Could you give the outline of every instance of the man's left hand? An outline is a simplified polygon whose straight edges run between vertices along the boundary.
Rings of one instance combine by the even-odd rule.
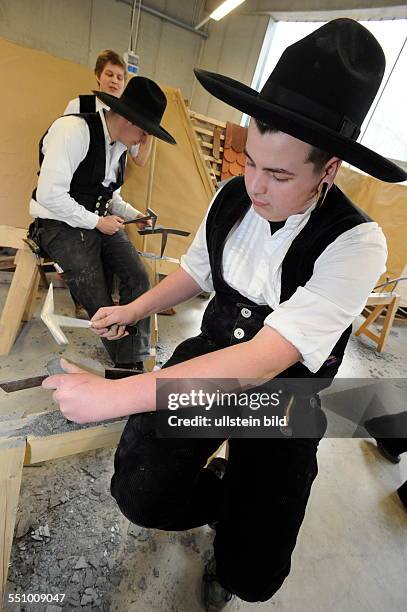
[[[48,389],[54,389],[53,398],[59,405],[61,411],[67,419],[81,424],[113,418],[112,408],[117,402],[117,390],[115,385],[118,381],[106,379],[88,372],[61,358],[60,363],[66,374],[53,375],[43,380],[42,387]]]
[[[139,229],[141,230],[146,228],[147,227],[152,227],[153,223],[153,220],[151,219],[144,221],[137,222],[137,216],[136,219],[136,223],[135,223],[138,228]],[[138,215],[141,217],[146,216],[144,215]]]

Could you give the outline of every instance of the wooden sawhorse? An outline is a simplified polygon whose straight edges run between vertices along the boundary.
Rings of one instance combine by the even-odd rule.
[[[40,277],[37,258],[24,241],[28,230],[2,225],[0,229],[0,246],[17,249],[15,260],[15,270],[0,319],[0,356],[8,355],[13,345],[22,322],[31,320]]]
[[[364,334],[376,343],[378,353],[384,350],[400,301],[400,295],[394,292],[382,293],[371,293],[366,304],[366,305],[375,307],[355,333],[356,336]],[[379,335],[375,334],[372,330],[367,328],[381,315],[383,311],[386,311]]]

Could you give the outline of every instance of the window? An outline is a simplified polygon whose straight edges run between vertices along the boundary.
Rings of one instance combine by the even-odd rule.
[[[392,159],[407,163],[407,88],[405,84],[407,71],[407,19],[396,20],[364,21],[359,22],[370,30],[382,46],[386,59],[386,69],[380,89],[362,126],[359,142],[383,155]],[[272,71],[285,48],[320,27],[325,22],[295,22],[281,21],[275,22],[270,21],[251,87],[260,90]],[[243,117],[243,122],[247,125],[247,117]]]

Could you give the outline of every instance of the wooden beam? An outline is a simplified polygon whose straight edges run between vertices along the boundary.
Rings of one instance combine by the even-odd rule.
[[[41,437],[28,436],[24,461],[24,465],[29,465],[48,460],[64,457],[91,450],[95,450],[99,448],[109,448],[117,445],[126,422],[122,420],[93,427],[86,428],[70,432]]]
[[[175,258],[169,258],[164,260],[159,260],[161,259],[156,260],[156,274],[161,274],[166,276],[177,270],[179,267],[179,260]]]
[[[0,355],[8,355],[12,347],[19,330],[28,301],[32,292],[33,284],[38,273],[37,260],[36,256],[27,247],[27,250],[18,250],[16,257],[16,267],[3,309],[0,320]]]
[[[226,123],[207,116],[203,115],[191,110],[189,110],[190,117],[196,120],[201,121],[206,123],[224,128],[226,128]]]
[[[196,125],[194,125],[194,129],[197,133],[205,135],[213,138],[213,131],[206,129]],[[220,140],[224,140],[226,138],[225,137],[222,133],[220,136]]]
[[[27,302],[22,318],[22,322],[26,322],[30,321],[33,317],[34,312],[36,305],[36,298],[37,298],[40,279],[40,273],[38,269],[33,282],[30,294],[27,300]]]
[[[397,294],[393,293],[388,292],[390,293],[384,293],[370,294],[370,295],[366,303],[366,305],[377,305],[381,304],[384,305],[388,305],[393,298],[393,297]]]
[[[22,473],[23,461],[25,452],[26,442],[25,438],[13,438],[0,440],[0,609],[3,609],[9,564],[19,497]]]
[[[29,250],[29,248],[23,240],[23,239],[27,237],[27,230],[10,226],[0,225],[0,246],[3,247],[19,249],[25,250]]]
[[[153,188],[154,181],[155,165],[157,145],[157,139],[153,137],[153,140],[150,154],[149,167],[147,188],[146,201],[146,210],[151,207]],[[142,245],[143,252],[147,250],[147,235],[144,235]]]

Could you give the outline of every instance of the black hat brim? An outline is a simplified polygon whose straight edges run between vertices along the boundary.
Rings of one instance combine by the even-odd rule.
[[[172,135],[161,126],[154,123],[146,117],[140,112],[133,109],[119,98],[104,92],[96,91],[92,92],[112,110],[125,118],[130,122],[135,124],[149,134],[151,134],[164,141],[171,144],[176,144],[176,142]]]
[[[193,69],[196,77],[203,87],[215,97],[242,112],[265,123],[272,121],[278,129],[314,146],[323,149],[367,173],[381,180],[388,182],[401,182],[407,180],[407,174],[396,164],[352,139],[344,136],[333,130],[307,117],[261,98],[257,91],[240,82],[223,75],[199,69]]]

